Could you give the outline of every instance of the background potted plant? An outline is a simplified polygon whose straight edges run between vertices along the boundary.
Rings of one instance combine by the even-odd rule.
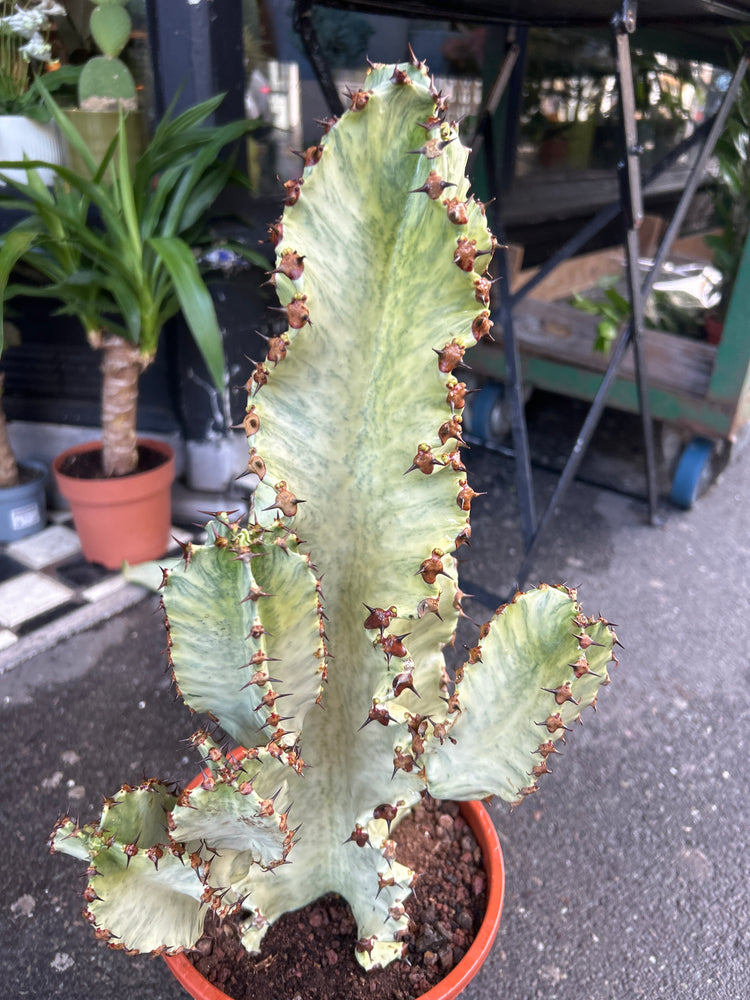
[[[488,263],[494,246],[481,204],[467,194],[466,151],[422,62],[372,68],[362,89],[349,94],[350,108],[306,154],[303,174],[287,183],[286,211],[270,232],[277,252],[274,276],[288,330],[269,340],[267,359],[255,363],[247,385],[248,472],[258,480],[247,525],[219,513],[210,523],[206,545],[184,547],[184,564],[164,573],[163,598],[173,679],[188,706],[208,719],[190,738],[205,766],[197,781],[182,791],[153,778],[121,789],[106,801],[101,819],[86,825],[64,816],[53,831],[52,848],[89,862],[85,916],[112,947],[175,954],[192,947],[202,933],[206,913],[235,918],[244,948],[255,952],[275,919],[333,890],[349,901],[357,927],[356,958],[366,971],[404,959],[410,934],[408,904],[416,874],[397,859],[398,824],[424,797],[470,801],[494,794],[515,803],[532,794],[558,744],[605,682],[616,636],[606,620],[585,616],[573,590],[543,585],[500,607],[467,646],[468,658],[453,671],[444,660],[463,614],[454,551],[469,541],[472,491],[461,458],[461,418],[467,389],[457,376],[465,352],[490,331]],[[465,972],[428,996],[453,997],[466,982]],[[180,954],[169,961],[184,984],[193,974]],[[193,996],[224,996],[201,980]]]
[[[21,212],[21,218],[0,240],[5,256],[0,292],[5,299],[21,294],[56,299],[61,312],[77,316],[91,345],[102,351],[102,444],[84,446],[84,453],[96,456],[92,466],[75,451],[58,457],[53,465],[62,491],[72,503],[74,490],[86,504],[85,517],[72,508],[86,558],[111,567],[157,557],[165,551],[169,526],[169,483],[172,459],[157,442],[140,449],[141,460],[150,471],[140,473],[136,427],[139,374],[153,361],[164,323],[180,309],[217,386],[223,385],[224,369],[222,342],[213,305],[192,248],[208,238],[207,213],[234,174],[231,157],[222,160],[221,153],[256,124],[242,120],[217,127],[204,124],[223,98],[217,96],[160,123],[131,173],[127,133],[121,117],[118,133],[101,162],[96,163],[76,131],[49,95],[47,105],[64,135],[87,164],[87,178],[63,166],[28,160],[28,181],[12,180],[0,196],[0,206]],[[142,492],[141,475],[159,479],[163,511],[153,521],[155,536],[149,543],[137,540],[142,534],[141,515],[133,514],[130,531],[118,512],[119,527],[111,527],[111,511],[95,515],[91,504],[101,488],[105,507],[123,502],[129,488]],[[35,172],[44,166],[55,170],[55,184],[48,190]],[[7,283],[13,267],[31,268],[34,278]],[[0,163],[0,174],[17,165]],[[74,480],[86,476],[83,487]]]
[[[62,66],[54,59],[49,38],[55,19],[65,15],[64,6],[51,0],[23,0],[19,3],[12,0],[0,0],[0,160],[22,160],[24,156],[56,163],[65,163],[67,159],[67,144],[44,102],[43,89],[53,92],[74,84],[78,80],[79,69],[71,66]],[[51,183],[53,172],[44,169],[40,175],[45,183]],[[14,175],[22,180],[25,175],[20,168]]]
[[[750,84],[744,76],[723,134],[716,144],[714,154],[716,169],[715,183],[710,188],[716,219],[721,228],[719,233],[707,236],[704,241],[713,250],[713,262],[721,273],[721,298],[718,308],[707,316],[705,327],[709,342],[719,343],[750,228],[750,159]],[[738,31],[733,36],[736,48],[739,52],[750,43],[750,33]]]
[[[99,163],[120,126],[121,112],[125,113],[124,124],[131,170],[144,147],[146,140],[146,131],[143,113],[138,107],[137,87],[132,73],[120,56],[129,42],[132,26],[132,19],[126,7],[127,0],[107,0],[94,6],[89,19],[88,30],[100,53],[87,59],[81,70],[77,88],[78,104],[76,108],[66,108],[65,112],[88,149],[95,163]],[[79,154],[77,144],[71,147],[71,165],[85,177],[88,166],[87,160]]]

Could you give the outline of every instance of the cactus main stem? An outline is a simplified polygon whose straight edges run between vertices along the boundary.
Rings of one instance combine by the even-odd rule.
[[[154,947],[142,915],[158,916],[160,882],[179,875],[170,899],[180,932],[164,928],[165,948],[189,947],[202,905],[241,916],[244,946],[256,951],[266,930],[280,914],[333,890],[349,900],[358,926],[357,958],[367,968],[403,957],[404,903],[417,876],[393,860],[399,820],[426,790],[436,797],[466,799],[495,794],[515,803],[535,791],[547,762],[606,680],[615,635],[604,618],[585,618],[574,591],[544,585],[501,608],[485,624],[454,680],[446,670],[442,648],[453,640],[461,608],[454,553],[469,540],[472,491],[462,459],[462,415],[467,389],[461,378],[464,354],[491,332],[489,263],[495,243],[464,175],[467,153],[424,66],[416,62],[395,67],[374,66],[340,122],[329,122],[321,143],[305,151],[303,173],[286,184],[285,214],[270,230],[277,252],[273,276],[288,330],[269,341],[268,357],[255,365],[247,384],[248,469],[258,480],[248,525],[219,514],[209,525],[206,545],[185,547],[185,566],[165,574],[163,595],[174,681],[187,704],[213,721],[192,737],[208,768],[199,787],[169,799],[160,789],[121,790],[114,815],[162,809],[169,835],[161,846],[153,823],[141,839],[130,824],[109,842],[110,808],[99,825],[78,829],[67,819],[57,831],[53,846],[110,866],[89,906],[93,921],[133,948]],[[115,900],[129,891],[129,869],[138,872],[138,920]],[[184,883],[175,861],[188,852],[194,860],[200,888]],[[159,875],[142,858],[161,849]]]

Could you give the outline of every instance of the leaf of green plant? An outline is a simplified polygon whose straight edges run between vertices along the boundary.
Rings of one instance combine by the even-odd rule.
[[[224,358],[223,343],[211,297],[202,281],[198,267],[189,247],[179,238],[153,237],[147,242],[155,251],[166,267],[174,284],[181,311],[203,357],[214,384],[222,391],[224,380]],[[152,345],[144,345],[148,351]]]

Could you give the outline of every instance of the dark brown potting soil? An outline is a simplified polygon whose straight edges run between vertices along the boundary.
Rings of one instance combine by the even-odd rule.
[[[236,1000],[410,1000],[427,992],[459,962],[476,935],[484,915],[486,903],[485,875],[479,846],[456,804],[426,800],[393,831],[399,846],[397,859],[420,873],[414,889],[404,904],[412,922],[406,940],[408,948],[407,960],[392,962],[387,968],[364,972],[355,959],[356,926],[347,902],[333,893],[293,912],[283,915],[267,932],[260,955],[249,956],[240,943],[236,921],[229,919],[220,924],[211,914],[207,920],[205,932],[188,958],[211,983]]]
[[[19,464],[18,467],[18,481],[16,485],[21,486],[41,479],[45,474],[44,470]]]
[[[91,480],[110,478],[105,476],[102,465],[102,454],[101,447],[80,453],[70,455],[60,464],[60,470],[63,474],[72,478]],[[163,464],[167,460],[163,452],[145,445],[138,444],[138,465],[132,474],[146,472]]]

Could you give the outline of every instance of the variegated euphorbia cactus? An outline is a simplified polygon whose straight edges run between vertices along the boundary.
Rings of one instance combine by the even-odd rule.
[[[350,903],[359,928],[358,958],[366,968],[402,956],[405,903],[416,874],[393,860],[398,821],[427,790],[436,798],[471,799],[495,795],[514,803],[533,791],[551,753],[606,680],[614,635],[605,620],[584,617],[572,590],[544,586],[516,597],[485,623],[454,681],[445,667],[442,649],[452,642],[462,606],[453,552],[468,540],[472,497],[461,455],[465,386],[459,379],[463,353],[490,332],[488,263],[494,246],[481,204],[470,196],[464,174],[467,152],[422,64],[372,67],[362,90],[349,94],[350,108],[305,155],[304,174],[287,185],[286,210],[271,232],[277,251],[274,278],[289,330],[269,342],[268,357],[250,374],[245,429],[251,450],[247,469],[259,479],[248,525],[220,516],[210,523],[204,547],[187,546],[183,565],[165,575],[163,594],[174,679],[186,703],[211,721],[191,738],[206,765],[200,785],[179,793],[155,780],[117,791],[97,824],[79,827],[66,817],[54,831],[54,848],[89,860],[87,914],[101,936],[117,947],[141,950],[187,949],[198,939],[207,909],[241,915],[244,945],[254,951],[278,915],[334,890]]]

